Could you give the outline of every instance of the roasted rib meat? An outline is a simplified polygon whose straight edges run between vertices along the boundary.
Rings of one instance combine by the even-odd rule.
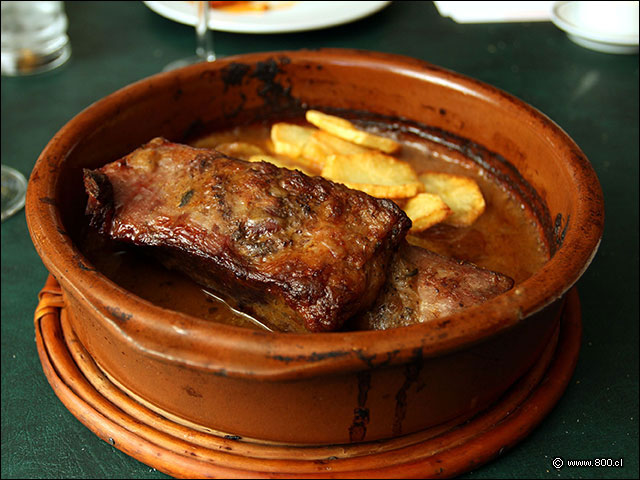
[[[318,177],[312,177],[263,162],[253,163],[231,158],[213,150],[192,148],[157,138],[123,158],[99,169],[84,171],[85,188],[89,196],[86,212],[100,232],[115,240],[147,248],[169,267],[181,271],[230,300],[233,306],[260,319],[279,331],[332,331],[340,328],[346,320],[364,311],[374,303],[385,280],[390,261],[410,226],[410,220],[393,202],[375,198]]]
[[[354,319],[355,328],[364,330],[385,329],[425,322],[446,316],[468,307],[479,304],[512,288],[513,280],[503,274],[480,268],[473,264],[454,260],[403,242],[391,264],[387,280],[376,302],[371,309]]]

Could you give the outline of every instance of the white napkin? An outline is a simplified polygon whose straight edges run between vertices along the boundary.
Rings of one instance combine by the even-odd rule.
[[[433,1],[442,17],[450,17],[458,23],[478,23],[511,22],[550,21],[551,11],[554,1],[456,1]]]

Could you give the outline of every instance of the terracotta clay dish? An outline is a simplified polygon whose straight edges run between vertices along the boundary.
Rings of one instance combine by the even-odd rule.
[[[33,243],[60,289],[60,321],[37,321],[40,354],[46,374],[65,405],[97,434],[138,459],[173,475],[307,475],[394,476],[455,475],[490,459],[522,438],[540,421],[562,394],[577,359],[580,326],[577,294],[566,295],[594,257],[603,229],[603,200],[597,177],[583,153],[561,129],[537,110],[493,87],[418,60],[377,53],[333,49],[244,55],[157,75],[120,90],[82,111],[56,134],[40,156],[29,182],[26,211]],[[421,148],[449,168],[474,174],[490,204],[494,199],[487,184],[512,199],[532,235],[547,256],[526,271],[506,271],[516,280],[515,287],[485,302],[437,320],[404,327],[364,331],[346,329],[329,333],[279,333],[209,318],[193,310],[183,282],[119,252],[104,264],[88,233],[81,171],[111,163],[158,136],[180,143],[194,142],[213,132],[304,119],[304,112],[311,108],[342,115],[367,128],[402,141],[406,148]],[[465,252],[513,242],[507,237],[494,241],[483,236],[479,226],[451,239]],[[525,257],[530,244],[519,239],[504,258]],[[219,303],[208,303],[202,311],[222,311]],[[180,433],[188,436],[185,444],[175,442]],[[78,388],[69,393],[69,378]],[[482,254],[471,259],[482,264]],[[154,284],[148,291],[138,285]]]

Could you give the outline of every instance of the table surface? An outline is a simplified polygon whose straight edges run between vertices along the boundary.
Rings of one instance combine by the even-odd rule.
[[[468,478],[638,478],[638,56],[597,53],[575,45],[550,22],[459,24],[440,16],[432,2],[394,2],[380,12],[351,24],[311,32],[266,35],[214,33],[217,55],[225,56],[250,52],[323,47],[347,47],[394,53],[418,58],[489,83],[533,105],[560,125],[580,146],[598,174],[604,193],[606,213],[605,231],[597,256],[578,284],[583,311],[582,349],[574,376],[558,405],[528,438],[492,462],[464,475]],[[47,383],[36,352],[32,316],[47,273],[30,240],[23,211],[2,223],[2,477],[133,478],[162,478],[167,476],[129,457],[97,437],[68,412]],[[22,78],[2,78],[2,162],[29,174],[38,156],[55,132],[85,107],[121,87],[160,71],[169,61],[193,55],[195,43],[193,28],[165,19],[138,2],[66,2],[73,53],[70,62],[53,72]],[[566,459],[623,458],[623,468],[553,468],[551,462],[556,456]]]

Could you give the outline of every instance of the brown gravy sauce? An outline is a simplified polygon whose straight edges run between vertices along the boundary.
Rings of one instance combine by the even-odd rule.
[[[437,225],[418,235],[421,245],[439,254],[472,262],[481,267],[500,272],[511,277],[518,283],[529,277],[549,259],[549,250],[537,221],[521,200],[505,186],[501,185],[477,164],[459,153],[431,141],[402,134],[394,134],[394,138],[403,144],[402,150],[396,157],[412,164],[418,173],[427,170],[455,173],[474,178],[482,190],[486,203],[486,210],[473,225],[463,228]],[[255,329],[269,329],[257,320],[233,309],[220,298],[180,273],[169,271],[152,258],[115,245],[89,230],[83,245],[83,252],[100,272],[128,291],[160,307],[184,313],[215,322]],[[255,144],[269,152],[269,125],[251,125],[214,133],[191,143],[199,147],[213,147],[222,143],[241,141]]]

